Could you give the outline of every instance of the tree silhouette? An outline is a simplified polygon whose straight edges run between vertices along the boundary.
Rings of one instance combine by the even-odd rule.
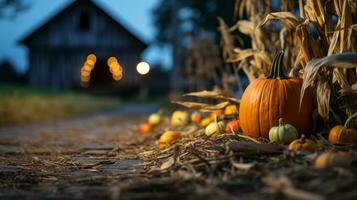
[[[25,10],[30,6],[22,0],[0,0],[0,18],[10,18],[10,19],[15,16],[16,16],[16,14]]]
[[[8,83],[13,82],[19,82],[20,80],[20,76],[17,71],[16,71],[14,67],[8,60],[5,60],[0,63],[0,82],[4,82]]]

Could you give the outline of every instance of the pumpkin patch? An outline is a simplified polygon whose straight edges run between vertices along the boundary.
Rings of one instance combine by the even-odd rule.
[[[357,0],[150,0],[146,1],[122,0],[114,1],[96,0],[58,1],[0,0],[1,41],[0,52],[0,199],[164,199],[218,199],[268,200],[279,199],[309,200],[346,199],[357,200]],[[26,37],[19,39],[26,27],[35,26],[41,25]],[[50,18],[36,22],[41,16]],[[69,121],[60,121],[64,116]],[[72,116],[73,111],[79,115]]]

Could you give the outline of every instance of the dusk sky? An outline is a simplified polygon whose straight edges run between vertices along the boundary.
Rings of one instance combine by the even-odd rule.
[[[17,42],[26,36],[56,13],[66,6],[71,3],[72,0],[27,0],[24,1],[30,5],[30,8],[20,13],[14,18],[10,19],[6,18],[0,20],[0,25],[1,29],[0,34],[0,62],[4,59],[9,59],[17,68],[21,73],[27,69],[27,54],[26,47]],[[155,28],[153,24],[152,10],[161,0],[94,0],[95,3],[105,10],[110,12],[109,14],[120,20],[122,24],[135,34],[148,43],[152,42],[154,38]],[[161,49],[152,45],[143,53],[143,60],[153,64],[157,63],[161,63],[167,67],[170,65],[171,61],[168,49]]]

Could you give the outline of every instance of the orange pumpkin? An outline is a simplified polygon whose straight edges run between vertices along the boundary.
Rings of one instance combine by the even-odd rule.
[[[315,161],[315,167],[321,169],[331,167],[344,167],[349,165],[352,161],[352,156],[350,152],[339,151],[335,152],[331,151],[327,151],[325,152],[324,152],[317,157]]]
[[[353,115],[346,121],[344,126],[340,125],[338,125],[334,127],[330,130],[328,140],[333,144],[353,144],[357,145],[357,131],[356,129],[348,128],[349,123],[352,118],[356,117],[357,113]]]
[[[293,141],[289,144],[288,149],[291,151],[299,151],[303,150],[307,151],[311,153],[315,152],[317,149],[317,145],[314,141],[310,139],[306,139],[305,136],[306,135],[302,135],[300,139],[297,139]]]
[[[159,140],[159,148],[162,149],[166,148],[167,147],[173,143],[175,141],[181,138],[180,134],[177,133],[173,131],[167,131],[163,134],[162,134]]]
[[[234,133],[238,133],[239,129],[239,120],[234,120],[229,122],[228,122],[226,126],[226,133],[232,133],[232,129]]]
[[[302,79],[298,78],[289,78],[284,74],[282,64],[284,55],[281,51],[273,60],[271,74],[266,78],[259,78],[253,81],[247,88],[243,94],[240,104],[239,112],[240,118],[240,124],[244,134],[254,138],[262,137],[269,138],[269,130],[273,127],[278,125],[279,118],[284,118],[285,123],[291,124],[297,129],[299,133],[306,133],[311,132],[312,126],[312,111],[313,109],[312,92],[310,88],[306,89],[300,110],[299,105],[300,93],[302,85]]]
[[[143,123],[139,125],[139,132],[141,135],[145,135],[151,132],[153,128],[153,125],[147,122],[148,123]]]
[[[198,124],[201,122],[202,118],[201,114],[200,113],[196,111],[197,112],[194,112],[192,113],[190,119],[191,117],[191,122]]]

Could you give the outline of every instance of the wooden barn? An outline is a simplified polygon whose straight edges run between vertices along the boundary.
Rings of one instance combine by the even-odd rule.
[[[59,89],[91,88],[94,90],[112,90],[121,91],[136,88],[139,84],[140,80],[140,76],[136,71],[136,65],[140,60],[142,52],[146,49],[147,45],[121,24],[120,21],[108,13],[105,9],[90,0],[75,0],[56,14],[23,39],[21,42],[27,46],[29,51],[29,85],[37,87],[43,87]]]

